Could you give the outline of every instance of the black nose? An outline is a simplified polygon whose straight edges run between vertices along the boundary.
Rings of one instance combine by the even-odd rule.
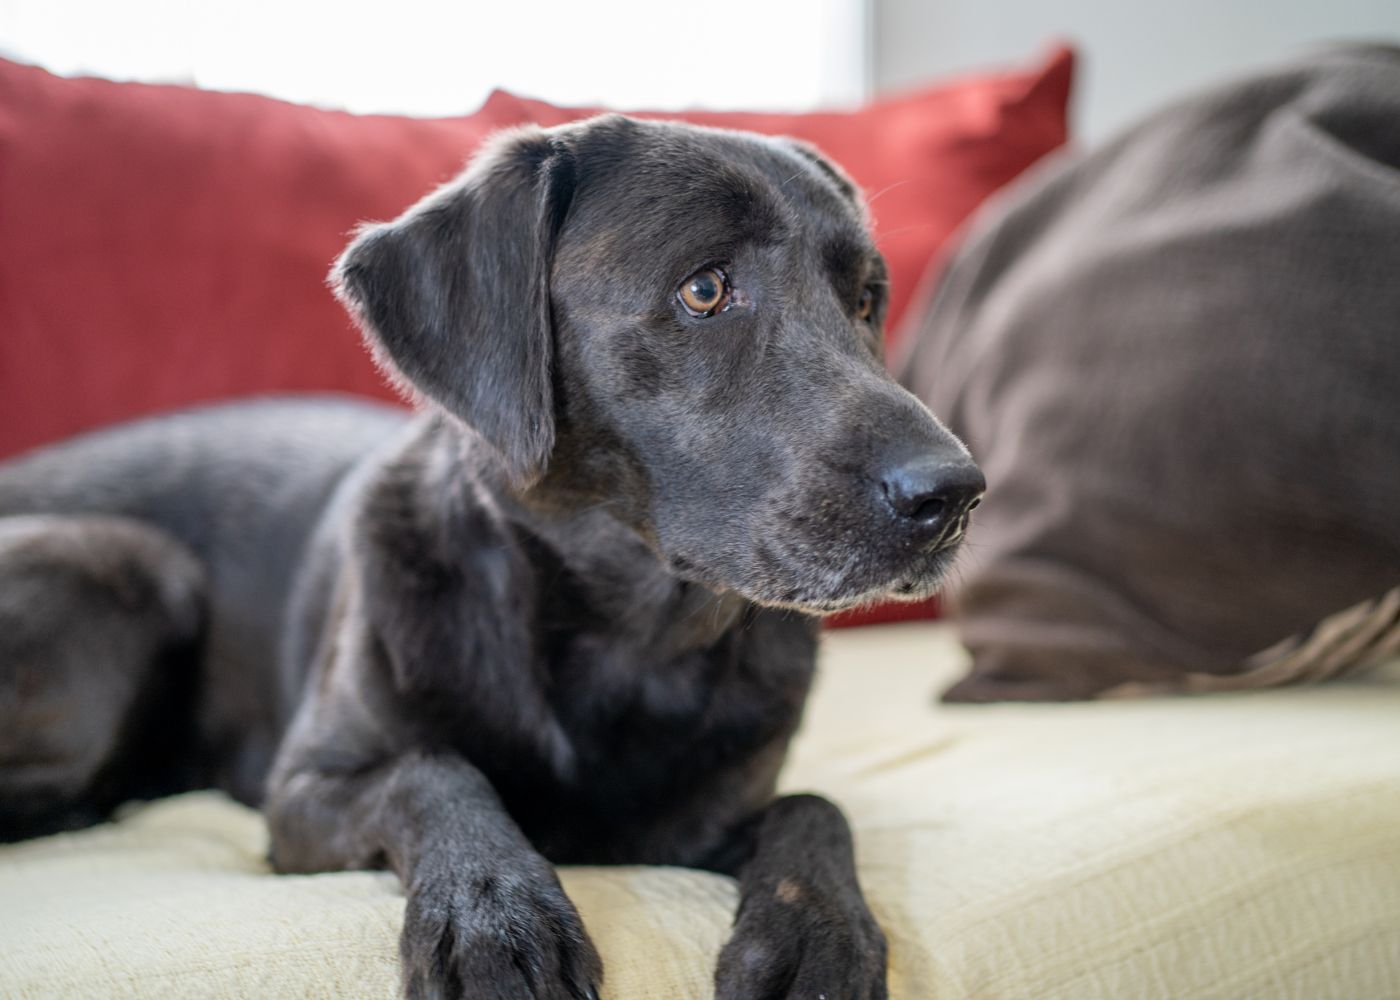
[[[886,471],[880,482],[884,498],[901,521],[917,534],[921,543],[949,543],[957,539],[966,525],[966,516],[980,501],[986,489],[985,479],[979,468],[970,460],[962,456],[924,455],[905,461]]]

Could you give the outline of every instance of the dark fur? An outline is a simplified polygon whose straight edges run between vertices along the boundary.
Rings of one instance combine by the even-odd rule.
[[[336,284],[387,369],[429,404],[419,418],[349,401],[271,402],[193,412],[83,438],[0,467],[0,515],[0,535],[0,816],[10,837],[92,821],[124,797],[213,784],[265,802],[277,868],[297,873],[389,865],[409,894],[401,951],[409,996],[595,997],[601,964],[551,864],[628,862],[702,866],[740,877],[742,904],[715,980],[720,997],[884,997],[885,945],[856,884],[849,831],[837,808],[811,795],[773,799],[776,777],[812,677],[816,612],[850,606],[888,592],[925,595],[948,565],[982,482],[961,446],[883,372],[879,351],[884,274],[850,182],[812,150],[781,140],[612,118],[502,137],[462,176],[393,223],[364,231],[337,266]],[[688,274],[720,262],[734,281],[732,307],[708,319],[689,316],[674,295]],[[875,290],[874,316],[857,315],[864,288]]]

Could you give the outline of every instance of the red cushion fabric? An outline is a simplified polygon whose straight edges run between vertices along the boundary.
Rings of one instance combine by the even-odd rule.
[[[258,96],[54,76],[40,69],[0,60],[0,457],[108,423],[206,401],[279,391],[334,390],[393,398],[323,281],[331,264],[360,220],[392,218],[432,187],[454,175],[489,131],[519,123],[558,124],[597,110],[563,108],[497,91],[474,115],[438,120],[353,115],[304,107]],[[1072,57],[1063,47],[1033,69],[964,79],[881,100],[857,111],[790,114],[696,112],[646,115],[792,136],[812,142],[845,167],[871,198],[878,240],[893,275],[891,329],[896,329],[920,277],[964,218],[988,195],[1065,140]],[[925,616],[933,605],[893,605],[846,621]]]
[[[43,70],[0,60],[0,456],[121,419],[205,401],[265,392],[330,389],[394,398],[324,283],[330,266],[359,220],[391,218],[433,186],[453,176],[490,130],[521,121],[498,105],[458,119],[424,120],[327,112],[252,95],[52,76]]]

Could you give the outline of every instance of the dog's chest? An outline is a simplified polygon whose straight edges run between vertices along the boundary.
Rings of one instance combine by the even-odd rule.
[[[490,775],[512,814],[546,855],[557,861],[668,861],[687,864],[703,854],[717,827],[759,805],[769,795],[781,752],[798,721],[813,669],[815,635],[810,619],[760,609],[732,595],[718,595],[675,579],[631,533],[608,533],[602,524],[568,537],[517,536],[527,563],[533,597],[529,651],[551,712],[568,744],[569,767],[544,771],[510,765]]]
[[[661,861],[692,864],[710,849],[719,829],[760,806],[770,794],[782,753],[799,720],[814,665],[811,630],[805,622],[783,620],[748,610],[706,647],[676,652],[653,643],[619,641],[615,634],[584,631],[554,637],[549,662],[550,702],[575,752],[573,773],[560,779],[547,810],[523,807],[522,824],[545,853],[558,861]]]

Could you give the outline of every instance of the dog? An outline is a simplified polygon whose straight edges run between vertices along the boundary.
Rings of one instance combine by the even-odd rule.
[[[775,781],[813,676],[817,616],[889,595],[916,600],[932,593],[952,561],[985,482],[964,447],[885,372],[880,351],[888,283],[857,188],[813,148],[792,140],[607,116],[553,129],[524,128],[498,136],[463,173],[392,222],[362,229],[331,277],[383,368],[418,404],[417,413],[346,399],[278,399],[206,408],[101,431],[0,466],[0,817],[9,839],[96,822],[122,800],[212,785],[265,809],[276,870],[303,873],[388,866],[400,876],[408,899],[400,947],[406,996],[596,999],[603,967],[553,865],[623,863],[691,866],[736,876],[742,899],[714,978],[720,998],[885,998],[886,943],[858,885],[848,824],[836,806],[814,795],[775,796]]]

